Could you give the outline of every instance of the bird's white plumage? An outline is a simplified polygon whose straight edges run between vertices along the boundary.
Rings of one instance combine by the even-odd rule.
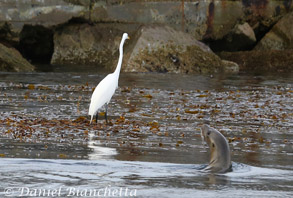
[[[108,74],[96,87],[92,95],[91,100],[92,101],[90,104],[89,111],[89,115],[94,115],[97,113],[98,109],[102,107],[104,104],[109,103],[115,91],[118,84],[118,80],[115,79],[115,77],[113,73],[112,74]],[[117,81],[116,86],[113,86],[113,82],[115,82]]]
[[[91,98],[91,102],[89,108],[89,115],[91,115],[91,121],[89,122],[92,122],[93,116],[97,114],[98,110],[105,104],[109,103],[115,91],[118,86],[119,75],[121,67],[123,56],[123,47],[125,40],[129,38],[127,33],[124,33],[120,44],[119,51],[120,52],[119,59],[115,72],[112,73],[107,75],[97,86],[94,91]]]

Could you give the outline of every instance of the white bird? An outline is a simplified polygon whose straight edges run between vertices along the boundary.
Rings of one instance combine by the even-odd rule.
[[[124,33],[122,37],[122,38],[119,49],[119,54],[120,52],[118,63],[116,68],[114,72],[110,74],[109,74],[98,84],[93,93],[91,98],[91,102],[89,108],[89,113],[88,113],[91,117],[91,119],[90,124],[95,114],[96,118],[96,122],[98,118],[98,111],[102,106],[106,104],[105,110],[105,118],[107,123],[107,108],[110,101],[115,91],[118,86],[118,81],[122,63],[123,55],[123,46],[125,42],[126,39],[130,39],[127,33]]]

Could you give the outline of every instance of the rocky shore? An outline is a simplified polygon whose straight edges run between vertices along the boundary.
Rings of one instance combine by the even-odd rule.
[[[131,38],[125,45],[124,72],[152,72],[195,73],[234,72],[242,71],[275,72],[284,72],[293,71],[293,29],[291,24],[293,20],[293,2],[289,0],[263,0],[259,1],[243,0],[219,0],[197,1],[178,0],[168,1],[161,0],[153,1],[146,0],[138,1],[115,0],[111,1],[101,0],[90,0],[84,1],[76,0],[28,1],[12,0],[0,2],[0,71],[33,71],[36,65],[48,64],[69,65],[75,64],[82,65],[92,64],[99,68],[112,69],[116,64],[118,57],[118,46],[123,32],[128,32]]]

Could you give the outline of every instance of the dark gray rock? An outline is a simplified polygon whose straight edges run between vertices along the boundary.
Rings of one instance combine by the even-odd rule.
[[[293,28],[292,24],[293,20],[293,12],[291,12],[283,17],[277,24],[275,24],[271,31],[266,34],[263,39],[259,42],[255,48],[255,50],[276,50],[293,49]]]
[[[218,40],[213,40],[207,41],[212,49],[215,51],[236,51],[247,50],[252,49],[256,42],[256,37],[253,30],[248,23],[245,23],[241,24],[236,24],[234,28],[222,39]]]
[[[34,66],[30,64],[27,60],[22,57],[21,55],[16,49],[4,46],[5,45],[0,44],[0,71],[12,71],[16,72],[25,71],[34,71]]]
[[[6,22],[0,22],[0,41],[1,43],[5,43],[12,46],[16,46],[18,44],[19,40],[19,36],[13,29],[10,23]]]

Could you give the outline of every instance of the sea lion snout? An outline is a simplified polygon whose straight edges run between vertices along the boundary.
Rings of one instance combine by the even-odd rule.
[[[206,144],[210,145],[210,139],[209,137],[211,134],[210,128],[211,129],[208,125],[204,124],[201,128],[201,136],[203,141],[204,139],[205,143],[208,143]]]

